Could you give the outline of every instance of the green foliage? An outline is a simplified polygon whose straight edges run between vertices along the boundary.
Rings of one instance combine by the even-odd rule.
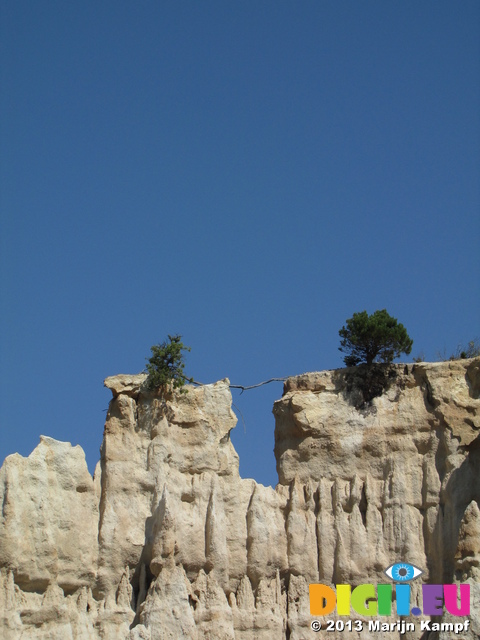
[[[363,364],[351,368],[344,373],[344,378],[348,401],[358,410],[365,414],[376,413],[376,409],[372,403],[373,399],[380,396],[397,381],[397,370],[389,364],[379,363],[375,363],[371,365]]]
[[[477,337],[476,339],[469,341],[467,346],[462,349],[460,353],[460,358],[464,359],[471,358],[475,357],[480,355],[480,342]]]
[[[149,390],[160,389],[164,390],[170,386],[174,388],[180,388],[184,386],[185,382],[193,382],[193,379],[187,378],[184,374],[184,358],[183,351],[191,351],[190,347],[186,347],[181,341],[182,336],[178,335],[172,336],[168,335],[168,341],[162,343],[151,347],[152,356],[148,361],[146,368],[148,375],[144,386]],[[186,392],[182,388],[181,392]]]
[[[341,339],[339,350],[347,354],[344,358],[346,366],[355,366],[362,363],[371,364],[375,362],[390,363],[402,353],[409,354],[414,341],[410,339],[404,326],[391,316],[383,309],[368,315],[366,311],[354,313],[353,317],[347,320],[345,325],[339,332]]]
[[[445,361],[449,360],[451,361],[461,359],[466,359],[475,357],[480,355],[480,341],[477,337],[470,341],[466,346],[461,344],[458,345],[455,352],[448,356],[445,347],[443,352],[438,351],[437,354],[438,359]]]
[[[417,356],[413,358],[413,362],[416,363],[421,363],[426,361],[426,357],[424,352],[422,350]]]

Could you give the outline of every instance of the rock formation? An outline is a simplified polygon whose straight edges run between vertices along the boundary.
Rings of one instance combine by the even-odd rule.
[[[480,472],[480,358],[450,362],[380,367],[380,391],[361,367],[301,375],[286,380],[283,397],[275,403],[275,449],[279,482],[275,489],[238,477],[238,457],[228,437],[236,422],[227,380],[162,396],[142,389],[144,375],[110,377],[104,382],[113,394],[107,417],[100,461],[91,479],[82,449],[41,436],[40,444],[27,459],[17,454],[7,457],[0,471],[1,514],[0,525],[0,637],[4,639],[93,640],[203,640],[294,640],[335,637],[324,629],[327,617],[319,634],[311,630],[308,583],[341,584],[388,583],[383,571],[398,560],[419,566],[425,573],[412,583],[413,601],[421,608],[421,582],[471,584],[470,629],[461,636],[464,640],[480,637]],[[369,632],[366,618],[353,613],[351,618],[365,621],[363,631],[336,634],[348,638],[400,638],[399,632]],[[420,632],[419,616],[415,631],[401,636],[410,639],[452,638],[451,632]]]

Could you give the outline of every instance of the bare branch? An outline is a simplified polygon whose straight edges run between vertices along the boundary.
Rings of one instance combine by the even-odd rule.
[[[244,432],[246,435],[246,425],[243,414],[242,413],[238,406],[234,403],[232,401],[232,406],[238,411],[241,417],[243,424],[244,428]]]
[[[264,381],[255,385],[248,386],[236,385],[230,385],[230,389],[231,388],[241,389],[243,394],[243,391],[248,390],[262,386],[271,382],[277,381],[281,381],[283,382],[288,379],[286,377],[282,378],[272,378],[266,381]]]
[[[243,391],[253,389],[275,381],[279,381],[284,382],[288,377],[284,377],[282,378],[272,378],[266,381],[253,385],[249,386],[237,385],[230,384],[229,387],[236,389],[241,389],[243,394]],[[185,380],[190,383],[199,386],[205,386],[205,384],[185,377]]]

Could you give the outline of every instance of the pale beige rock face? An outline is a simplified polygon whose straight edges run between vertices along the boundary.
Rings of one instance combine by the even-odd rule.
[[[59,442],[42,435],[40,443],[28,459],[16,454],[7,457],[0,471],[0,492],[3,498],[2,516],[0,522],[0,566],[14,571],[16,585],[27,590],[45,590],[49,584],[57,584],[69,591],[85,586],[94,586],[97,571],[98,499],[95,493],[93,481],[88,471],[83,450],[79,446],[73,447],[68,443]]]
[[[421,582],[470,582],[472,590],[471,630],[461,635],[469,640],[480,636],[480,507],[480,358],[476,359],[434,364],[396,365],[387,390],[366,404],[358,369],[305,374],[286,381],[283,397],[275,403],[275,446],[280,483],[275,489],[238,477],[238,458],[228,436],[236,421],[227,380],[162,398],[141,388],[146,375],[108,377],[104,384],[113,392],[106,423],[100,462],[92,480],[80,448],[45,438],[29,457],[9,456],[0,471],[3,506],[0,521],[0,637],[6,639],[139,640],[194,639],[287,640],[330,637],[332,633],[311,631],[308,586],[312,582],[361,584],[389,581],[382,571],[396,561],[405,560],[426,570],[412,585],[413,599],[421,607]],[[380,638],[365,625],[363,632],[341,634],[350,638]],[[401,637],[416,640],[421,636],[419,623],[416,632]],[[398,638],[398,631],[384,636]]]

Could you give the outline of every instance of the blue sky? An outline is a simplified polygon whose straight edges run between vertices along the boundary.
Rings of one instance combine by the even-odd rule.
[[[229,377],[233,384],[251,385],[266,379],[343,366],[337,331],[355,311],[386,309],[405,325],[415,344],[408,360],[423,351],[428,361],[480,335],[480,39],[480,4],[475,1],[249,2],[8,2],[1,0],[1,43],[0,398],[1,404],[0,459],[16,451],[28,456],[43,434],[83,446],[91,472],[98,458],[110,392],[102,387],[105,376],[142,371],[151,346],[178,332],[188,346],[186,373],[206,383]],[[241,475],[275,485],[273,401],[282,395],[281,383],[233,396],[244,417],[231,436],[241,460]]]

